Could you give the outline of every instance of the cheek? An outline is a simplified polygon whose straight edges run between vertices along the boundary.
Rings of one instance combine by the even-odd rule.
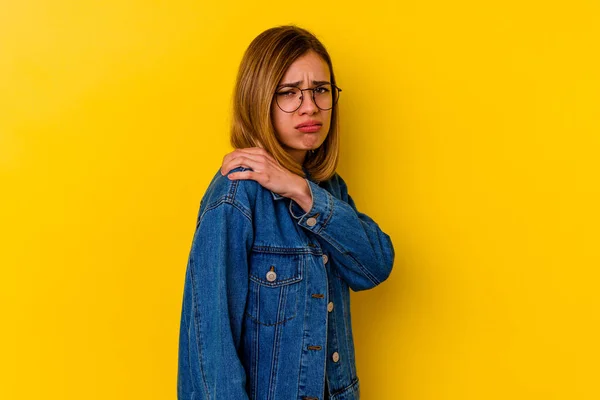
[[[326,117],[323,122],[327,125],[328,131],[331,126],[331,112],[328,112],[326,116]]]
[[[275,130],[278,135],[285,132],[289,123],[289,115],[276,108],[277,109],[273,109],[271,114],[273,123]]]

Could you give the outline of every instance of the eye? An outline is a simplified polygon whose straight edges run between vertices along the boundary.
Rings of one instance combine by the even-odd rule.
[[[280,89],[276,92],[277,96],[284,97],[293,97],[298,96],[298,89],[286,87]]]
[[[324,94],[329,92],[330,91],[328,87],[326,86],[321,86],[314,89],[315,93],[320,94]]]

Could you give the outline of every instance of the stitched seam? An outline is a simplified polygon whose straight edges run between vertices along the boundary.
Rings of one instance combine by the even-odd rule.
[[[207,383],[204,369],[203,355],[201,342],[200,338],[202,337],[200,333],[200,320],[197,305],[197,297],[195,291],[195,279],[192,266],[190,270],[190,275],[192,286],[192,302],[194,310],[195,319],[198,322],[194,324],[195,326],[196,337],[197,343],[196,343],[199,356],[199,360],[200,368],[202,379],[204,386],[204,391],[208,399],[210,399],[210,394]]]
[[[303,363],[304,351],[302,350],[300,351],[300,366],[298,376],[297,385],[299,391],[300,389],[301,378],[303,375]],[[303,328],[302,332],[304,332],[305,333],[302,335],[302,339],[301,348],[303,350],[306,342],[307,328],[307,320],[306,316],[304,316],[303,321]],[[308,297],[309,286],[305,284],[305,289],[304,298]],[[307,280],[308,278],[308,269],[310,268],[307,268]]]
[[[252,394],[253,400],[256,400],[257,396],[258,388],[258,375],[259,341],[259,333],[260,327],[257,323],[254,331],[255,335],[253,338],[254,342],[254,355],[253,359],[254,365],[254,372],[253,381]],[[259,292],[257,291],[255,297],[258,305],[259,299]]]
[[[350,302],[350,294],[347,288],[346,282],[340,282],[342,298],[341,304],[342,308],[342,318],[344,326],[344,333],[346,353],[346,357],[350,358],[349,341],[351,340],[348,334],[349,324],[348,326],[347,322],[349,318],[350,312],[345,306],[344,299],[345,301],[346,295]],[[350,375],[352,372],[352,366],[349,358],[348,362]],[[350,323],[350,330],[351,328],[351,321]]]
[[[330,346],[328,341],[329,323],[329,315],[327,315],[327,318],[325,318],[325,361],[322,365],[323,380],[322,378],[323,385],[324,397],[329,397],[329,393],[324,392],[329,392],[328,386],[327,365],[328,352]],[[329,278],[327,269],[325,267],[325,278],[327,290],[327,300],[332,301],[331,291],[332,287],[330,281],[329,283]],[[334,321],[334,326],[336,326]],[[330,314],[328,311],[327,314]]]
[[[239,201],[235,200],[235,201],[228,203],[230,204],[234,207],[238,209],[252,224],[252,216],[251,212],[246,209]]]
[[[331,219],[334,212],[334,204],[333,197],[329,192],[325,191],[326,193],[328,207],[329,207],[330,211],[326,219],[321,226],[321,228],[316,232],[319,233],[324,230],[329,223],[330,219]]]
[[[354,391],[358,386],[359,381],[357,377],[355,380],[353,380],[351,384],[340,390],[332,394],[331,398],[333,399],[334,397],[346,394],[350,392],[350,391]]]
[[[303,248],[293,248],[281,247],[258,245],[254,245],[251,250],[255,252],[261,253],[282,254],[315,254],[320,255],[323,253],[316,252],[310,249],[302,247]]]
[[[285,318],[272,324],[268,324],[263,322],[259,320],[260,316],[260,287],[256,289],[257,295],[257,299],[256,306],[254,306],[258,308],[258,313],[257,318],[251,314],[246,310],[244,314],[256,323],[263,326],[274,326],[282,324],[296,317],[297,313],[298,305],[298,294],[295,295],[296,302],[294,305],[294,309],[293,314],[287,318]],[[283,286],[280,290],[280,292],[285,289],[289,289],[289,286]],[[280,315],[279,311],[278,309],[276,320]]]
[[[224,197],[220,200],[215,202],[205,208],[200,216],[197,222],[196,227],[197,229],[203,220],[206,213],[218,207],[222,204],[228,204],[237,209],[252,223],[251,213],[246,210],[238,201],[231,201]]]
[[[341,350],[340,347],[340,342],[338,334],[338,332],[335,328],[333,333],[334,339],[334,343],[336,346],[338,351]],[[342,377],[341,372],[341,368],[339,368],[342,364],[338,362],[333,364],[337,364],[338,368],[333,368],[336,373],[336,378],[341,380]],[[333,311],[331,317],[333,321],[334,326],[337,326],[337,319],[335,311]],[[344,309],[343,300],[342,298],[342,300],[342,313]],[[330,354],[332,354],[331,352],[330,350]],[[330,300],[331,302],[331,297]]]
[[[280,347],[280,342],[282,331],[281,327],[277,326],[275,328],[273,346],[273,355],[271,361],[271,376],[267,400],[273,396],[274,399],[274,394],[276,383],[276,376],[277,374],[275,370],[278,363]],[[284,314],[287,302],[287,293],[289,288],[285,286],[280,292],[280,296],[277,314],[278,319]]]
[[[295,201],[290,199],[288,206],[288,209],[290,213],[294,219],[300,219],[305,214],[298,216],[294,213],[292,209],[295,202]]]
[[[234,181],[230,181],[229,189],[227,194],[226,195],[227,199],[231,201],[232,201],[236,198],[235,197],[239,183],[239,180],[232,180]],[[246,170],[247,169],[242,167],[242,170],[238,172],[242,172]]]
[[[190,344],[190,334],[192,325],[193,325],[187,316],[187,312],[183,312],[182,315],[184,321],[184,325],[187,329],[188,351],[187,350],[188,356],[188,368],[191,369],[192,362],[191,359],[191,353],[193,353],[189,350]],[[192,303],[191,307],[192,307],[191,313],[195,313],[193,294],[193,282],[191,279],[191,270],[190,261],[189,259],[187,267],[190,273],[190,285],[191,287],[187,289],[192,291]],[[191,379],[192,391],[192,396],[196,389],[193,379]],[[185,302],[185,296],[184,299]]]
[[[277,287],[284,286],[287,284],[299,282],[302,280],[302,276],[300,275],[297,277],[290,278],[283,280],[279,280],[279,281],[275,283],[264,281],[250,274],[249,278],[254,282],[263,286],[274,288]]]

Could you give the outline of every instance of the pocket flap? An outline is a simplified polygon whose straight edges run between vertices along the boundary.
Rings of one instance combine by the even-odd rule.
[[[302,280],[302,267],[304,254],[293,253],[289,254],[264,252],[252,252],[250,258],[250,279],[264,286],[275,287],[295,283]]]

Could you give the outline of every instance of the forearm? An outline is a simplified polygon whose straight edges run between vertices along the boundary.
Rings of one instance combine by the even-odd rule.
[[[309,182],[309,189],[312,194],[313,204],[307,211],[294,201],[290,203],[290,211],[293,217],[297,219],[299,225],[317,235],[326,242],[339,268],[340,274],[354,290],[362,290],[371,288],[377,285],[387,278],[391,271],[395,254],[390,237],[380,229],[376,222],[365,214],[358,212],[351,197],[343,190],[343,196],[347,201],[336,198],[330,193],[313,182]]]

